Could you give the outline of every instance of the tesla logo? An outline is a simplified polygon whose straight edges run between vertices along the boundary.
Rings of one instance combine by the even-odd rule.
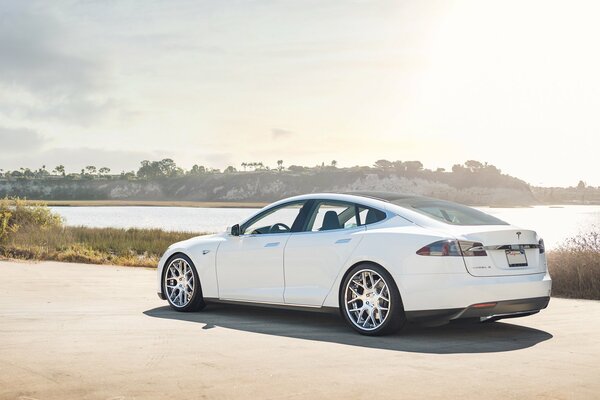
[[[520,232],[516,232],[516,234],[519,241],[520,239],[520,235],[521,237],[522,232],[518,231]]]

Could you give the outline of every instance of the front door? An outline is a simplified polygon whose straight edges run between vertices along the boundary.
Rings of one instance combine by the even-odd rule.
[[[293,229],[298,225],[299,218],[304,202],[293,202],[271,208],[262,212],[240,227],[240,236],[228,236],[226,241],[219,246],[216,259],[219,299],[230,300],[275,303],[283,303],[284,280],[283,263],[284,249]]]

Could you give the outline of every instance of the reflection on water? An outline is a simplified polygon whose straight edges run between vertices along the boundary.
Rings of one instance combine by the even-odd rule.
[[[219,232],[224,231],[225,227],[240,222],[255,213],[257,209],[169,207],[168,207],[50,207],[64,217],[68,225],[77,226],[130,228],[128,227],[151,228],[159,228],[167,230],[202,232]],[[568,237],[588,228],[593,224],[600,225],[600,206],[563,206],[559,207],[538,206],[530,208],[497,208],[479,207],[483,211],[522,228],[535,230],[543,237],[548,248],[554,247]]]

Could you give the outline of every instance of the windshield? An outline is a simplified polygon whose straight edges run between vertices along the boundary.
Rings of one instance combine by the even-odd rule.
[[[390,201],[392,203],[402,207],[410,209],[448,224],[457,225],[508,225],[508,223],[490,215],[470,207],[446,201],[440,200],[421,198],[403,198]]]

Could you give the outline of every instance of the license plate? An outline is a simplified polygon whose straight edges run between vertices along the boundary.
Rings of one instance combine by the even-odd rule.
[[[521,249],[523,250],[506,250],[506,255],[509,267],[524,267],[528,266],[527,259],[525,254],[525,250]]]

